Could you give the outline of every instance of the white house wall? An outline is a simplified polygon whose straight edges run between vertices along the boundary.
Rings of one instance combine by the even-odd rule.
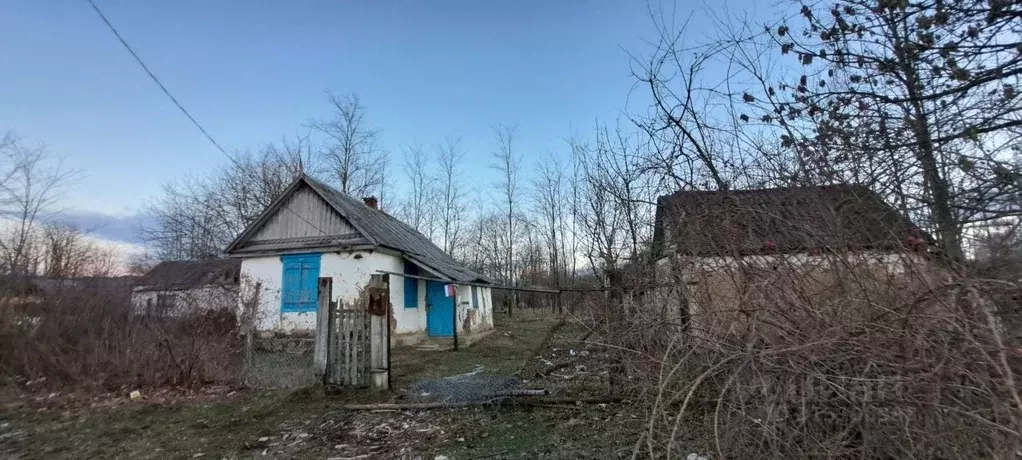
[[[404,278],[392,274],[390,285],[391,301],[394,312],[395,325],[394,334],[401,334],[425,333],[428,326],[427,322],[426,299],[426,280],[416,280],[418,287],[417,291],[416,308],[404,308]],[[473,333],[485,330],[493,327],[492,304],[492,297],[490,288],[484,287],[478,287],[479,307],[474,309],[471,305],[471,286],[465,285],[455,285],[459,301],[458,309],[457,332],[462,333]]]
[[[316,312],[281,312],[281,284],[283,267],[280,256],[248,257],[241,262],[241,278],[245,297],[251,294],[256,282],[261,283],[256,321],[257,330],[282,332],[313,331],[316,327]],[[337,253],[322,253],[319,277],[329,277],[333,279],[331,301],[349,303],[357,301],[362,289],[378,271],[402,272],[404,263],[400,257],[376,251],[357,251]],[[390,275],[390,298],[392,310],[392,333],[397,334],[425,334],[427,329],[427,314],[425,306],[426,280],[418,280],[417,308],[404,308],[404,279],[396,275]],[[471,307],[471,286],[456,285],[459,299],[457,329],[460,334],[479,332],[493,327],[493,309],[491,288],[478,287],[479,308]]]
[[[404,278],[392,275],[390,278],[390,289],[392,309],[395,322],[393,332],[397,334],[404,334],[421,332],[426,330],[427,320],[425,305],[425,298],[426,282],[423,280],[415,280],[418,284],[416,305],[417,309],[405,308],[404,297]],[[393,271],[401,272],[403,269]]]
[[[490,288],[482,287],[477,287],[477,292],[479,303],[478,308],[473,308],[471,305],[472,296],[471,291],[472,287],[467,285],[456,285],[458,303],[457,307],[458,319],[456,326],[459,334],[467,334],[476,333],[493,327],[492,306],[492,300],[490,292]]]
[[[238,303],[238,294],[237,287],[211,285],[193,289],[183,290],[137,290],[132,293],[132,303],[136,311],[173,315],[174,316],[203,311],[224,308],[231,308]],[[157,300],[160,295],[172,295],[176,297],[174,307],[171,311],[159,312],[154,310],[157,306]]]
[[[316,326],[316,312],[281,312],[281,286],[283,269],[280,256],[250,257],[243,260],[241,268],[241,275],[245,293],[251,292],[256,283],[261,283],[258,310],[256,316],[257,329],[264,331],[313,331]],[[372,274],[377,274],[378,270],[393,271],[401,271],[403,266],[400,258],[376,251],[354,251],[356,252],[322,253],[319,277],[329,277],[333,279],[331,302],[352,303],[358,299],[362,290],[369,282]],[[395,298],[394,283],[391,283],[391,299]],[[400,326],[404,315],[395,318]]]

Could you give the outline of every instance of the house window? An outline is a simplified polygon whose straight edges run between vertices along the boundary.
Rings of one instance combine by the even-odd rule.
[[[479,307],[478,298],[478,290],[477,286],[473,286],[471,287],[472,299],[472,306],[473,308],[477,308]]]
[[[414,309],[418,307],[418,279],[408,277],[404,277],[404,305],[406,309]],[[404,274],[415,275],[419,272],[416,265],[408,261],[404,261]]]
[[[317,281],[319,277],[321,254],[307,254],[285,255],[281,257],[283,267],[281,295],[281,312],[317,312],[318,290]]]
[[[175,306],[177,302],[177,294],[158,294],[156,302],[157,309],[162,312],[172,310]]]

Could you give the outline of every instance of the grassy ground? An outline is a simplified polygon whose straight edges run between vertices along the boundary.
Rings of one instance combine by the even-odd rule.
[[[577,342],[584,331],[574,326],[561,327],[556,334],[548,334],[558,320],[538,314],[513,321],[498,317],[497,331],[482,341],[459,351],[421,351],[410,348],[395,349],[392,357],[394,393],[353,392],[324,394],[318,389],[288,392],[233,393],[223,388],[133,402],[122,395],[89,398],[13,397],[0,402],[0,458],[128,458],[132,459],[185,458],[245,459],[250,458],[433,458],[441,453],[452,459],[479,458],[616,458],[628,449],[641,419],[625,405],[594,405],[547,408],[476,407],[425,411],[343,411],[338,406],[347,402],[395,401],[403,389],[415,381],[467,372],[481,365],[486,373],[521,374],[533,386],[548,387],[567,395],[576,381],[583,394],[598,393],[600,374],[593,363],[574,364],[580,358],[593,359]]]

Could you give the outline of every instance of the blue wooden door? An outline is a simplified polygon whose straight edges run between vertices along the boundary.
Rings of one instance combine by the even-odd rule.
[[[432,281],[426,281],[427,326],[427,331],[429,336],[438,337],[448,337],[453,336],[453,298],[445,296],[445,283]]]

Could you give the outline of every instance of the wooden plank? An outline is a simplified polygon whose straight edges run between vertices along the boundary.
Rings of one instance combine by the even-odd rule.
[[[330,374],[330,383],[334,384],[338,384],[338,373],[340,368],[339,353],[339,348],[340,334],[337,326],[338,322],[338,317],[335,305],[331,305],[329,310],[330,312],[330,320],[329,324],[330,332],[330,351],[328,352],[330,364],[330,368],[328,370]]]
[[[330,325],[333,333],[330,342],[330,353],[331,371],[330,383],[350,387],[367,387],[370,383],[370,373],[373,354],[372,333],[373,317],[366,309],[345,309],[338,307],[334,311],[336,320]]]
[[[319,278],[317,286],[318,292],[318,303],[316,316],[317,324],[315,335],[314,350],[314,365],[315,375],[321,379],[326,379],[327,365],[327,359],[329,344],[328,340],[329,336],[330,328],[329,318],[330,300],[332,293],[332,278],[325,277]]]
[[[554,398],[524,397],[520,399],[506,399],[498,402],[486,401],[452,402],[412,403],[350,404],[342,405],[338,409],[355,411],[364,410],[412,410],[445,409],[456,407],[479,406],[518,406],[541,407],[554,407],[564,405],[572,407],[582,404],[614,404],[626,401],[619,397],[568,398]]]
[[[356,385],[356,368],[354,364],[357,362],[357,349],[355,323],[355,316],[353,312],[349,311],[347,316],[346,331],[346,336],[348,340],[347,348],[349,353],[347,365],[347,385],[352,386]]]
[[[331,206],[308,187],[302,187],[292,195],[284,205],[293,211],[279,210],[266,221],[261,228],[252,235],[249,241],[258,241],[300,237],[313,237],[326,235],[341,235],[359,233],[346,219],[335,211]]]

